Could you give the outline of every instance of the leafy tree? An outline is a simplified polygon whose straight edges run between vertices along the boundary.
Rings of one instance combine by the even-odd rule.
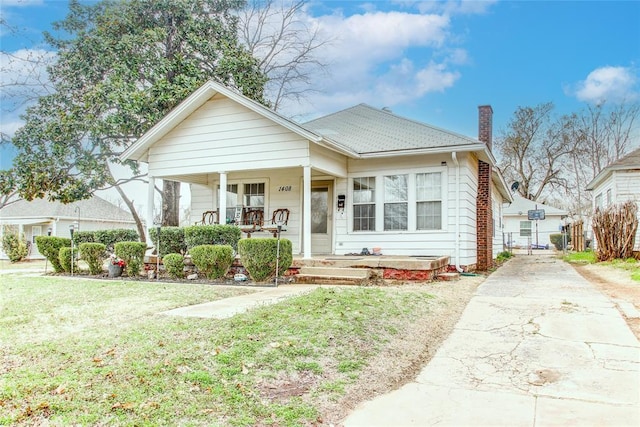
[[[39,99],[38,103],[26,111],[25,124],[14,136],[13,142],[20,152],[14,163],[14,186],[24,198],[46,197],[67,202],[90,197],[95,190],[113,186],[118,190],[137,221],[140,235],[144,240],[144,230],[131,201],[120,187],[124,182],[143,178],[135,162],[126,162],[133,172],[133,177],[126,180],[115,179],[110,166],[120,163],[119,154],[205,81],[212,78],[239,89],[247,96],[264,103],[263,89],[266,79],[252,56],[237,40],[237,18],[232,12],[243,5],[242,0],[155,0],[105,1],[89,5],[73,0],[66,20],[55,23],[54,29],[65,31],[67,36],[58,38],[45,33],[47,41],[59,52],[57,62],[48,69],[54,92]],[[179,183],[164,181],[163,195],[171,195],[174,200],[163,200],[163,225],[178,225]]]

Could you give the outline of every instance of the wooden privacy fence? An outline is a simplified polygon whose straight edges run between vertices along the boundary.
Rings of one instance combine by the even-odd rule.
[[[579,220],[571,224],[571,242],[574,251],[585,251],[584,226],[584,220]]]

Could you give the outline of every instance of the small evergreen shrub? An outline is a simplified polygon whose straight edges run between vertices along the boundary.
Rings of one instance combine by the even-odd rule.
[[[193,247],[201,245],[230,245],[234,251],[238,251],[238,242],[241,238],[241,230],[237,227],[233,225],[218,225],[201,225],[184,227],[184,236],[187,249],[190,251]]]
[[[2,248],[4,252],[9,258],[11,263],[18,262],[22,260],[27,256],[28,252],[28,246],[26,240],[21,236],[17,233],[8,233],[3,235],[2,244]]]
[[[234,259],[233,248],[229,245],[201,245],[191,248],[189,252],[192,260],[198,271],[204,274],[209,279],[218,279],[224,277],[231,266]]]
[[[65,247],[71,247],[71,239],[52,236],[36,236],[36,244],[39,252],[46,257],[53,267],[55,272],[59,273],[64,271],[59,259],[60,248]]]
[[[163,257],[168,254],[174,253],[183,254],[187,252],[187,246],[185,242],[184,229],[180,227],[162,227],[160,234],[160,242],[159,255]],[[153,227],[149,231],[150,238],[153,245],[157,245],[157,228]]]
[[[178,253],[171,253],[166,255],[162,258],[162,262],[167,272],[171,278],[184,278],[184,259],[182,254]]]
[[[63,272],[78,272],[78,267],[77,263],[78,255],[77,248],[72,251],[73,248],[64,246],[59,249],[59,262]],[[72,268],[72,263],[73,265],[73,271]]]
[[[94,242],[105,244],[107,252],[113,253],[115,249],[115,244],[121,242],[136,242],[140,240],[138,234],[135,230],[129,229],[114,229],[110,230],[98,230],[94,232]]]
[[[115,243],[114,247],[116,256],[124,260],[125,264],[124,270],[129,277],[137,277],[144,262],[144,257],[147,246],[146,243],[138,242],[128,241],[126,242],[121,242]]]
[[[241,240],[238,245],[239,251],[243,265],[247,270],[253,280],[259,282],[267,281],[276,276],[277,239],[271,238],[252,238]],[[286,239],[280,239],[280,250],[279,273],[281,276],[291,265],[293,260],[292,251],[292,244],[290,240]]]
[[[555,234],[550,234],[550,240],[557,250],[564,250],[563,241],[564,238],[562,233],[559,233]],[[568,233],[566,233],[566,244],[569,245],[571,241],[571,235]]]
[[[88,263],[90,274],[95,275],[102,273],[104,261],[107,257],[105,245],[100,243],[80,243],[79,248],[80,258]]]

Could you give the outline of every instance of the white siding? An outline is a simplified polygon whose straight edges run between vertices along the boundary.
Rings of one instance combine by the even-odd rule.
[[[149,173],[156,177],[217,172],[264,169],[277,167],[300,166],[308,163],[309,151],[309,141],[231,100],[218,95],[212,98],[154,145],[149,152]]]
[[[382,186],[381,177],[385,175],[437,171],[443,172],[443,230],[431,231],[386,231],[354,232],[350,230],[353,208],[348,179],[338,179],[336,182],[335,195],[344,194],[348,197],[345,212],[335,212],[335,254],[359,253],[364,248],[380,247],[384,255],[426,255],[449,256],[454,263],[455,248],[456,198],[455,167],[450,155],[426,155],[389,159],[349,160],[349,176],[376,176],[377,205],[382,203]],[[475,214],[475,200],[477,184],[477,164],[468,156],[462,154],[459,158],[460,166],[460,194],[462,202],[460,208],[461,265],[476,264]],[[377,208],[376,217],[382,209]]]
[[[638,208],[638,219],[640,222],[640,170],[627,170],[625,171],[615,171],[613,177],[615,182],[614,191],[614,203],[618,204],[630,200],[635,201]],[[634,250],[640,251],[640,227],[639,225],[635,239]]]

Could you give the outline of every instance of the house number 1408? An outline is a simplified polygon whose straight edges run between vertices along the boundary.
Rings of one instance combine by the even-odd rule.
[[[278,189],[279,192],[290,192],[292,188],[291,185],[286,185],[288,186],[279,186]]]

